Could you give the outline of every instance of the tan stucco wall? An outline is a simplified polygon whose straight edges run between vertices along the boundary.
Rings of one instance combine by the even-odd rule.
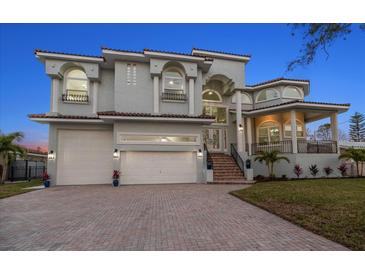
[[[265,122],[269,122],[269,121],[277,123],[280,125],[280,137],[282,141],[284,138],[284,125],[288,122],[290,122],[290,112],[282,112],[284,113],[280,113],[268,115],[257,117],[255,119],[254,126],[254,130],[253,135],[254,133],[254,139],[253,137],[254,142],[257,142],[257,130],[260,125]],[[297,120],[298,121],[304,125],[305,130],[304,113],[300,112],[296,112],[296,116]],[[304,136],[306,136],[306,131],[304,130]]]

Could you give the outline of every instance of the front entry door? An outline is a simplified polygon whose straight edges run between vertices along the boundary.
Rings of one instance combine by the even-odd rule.
[[[222,130],[217,128],[207,128],[203,129],[203,140],[205,144],[206,144],[209,151],[221,151],[222,149],[222,133],[221,135]]]

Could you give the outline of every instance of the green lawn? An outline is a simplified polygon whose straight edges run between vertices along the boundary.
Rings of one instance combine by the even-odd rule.
[[[243,200],[251,203],[267,210],[303,227],[327,238],[342,244],[354,250],[365,250],[365,178],[360,179],[331,179],[309,180],[285,181],[258,183],[248,188],[232,192],[231,194]]]
[[[35,186],[42,185],[42,181],[40,179],[37,179],[33,180],[29,181],[31,182],[25,181],[17,183],[0,184],[0,199],[16,195],[28,192],[34,190],[29,189],[25,189],[23,188],[31,187]]]

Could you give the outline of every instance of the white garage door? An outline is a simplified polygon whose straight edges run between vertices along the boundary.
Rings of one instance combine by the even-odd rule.
[[[192,152],[127,152],[122,154],[121,163],[121,172],[122,170],[121,184],[153,184],[176,183],[192,183],[197,181],[196,153]]]
[[[57,158],[58,167],[57,172],[57,185],[73,185],[96,184],[111,184],[112,180],[113,161],[112,154],[113,150],[112,141],[112,131],[80,130],[60,130],[58,136],[59,144]]]

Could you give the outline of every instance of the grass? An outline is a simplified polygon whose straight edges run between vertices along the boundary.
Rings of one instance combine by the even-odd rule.
[[[24,189],[24,188],[42,185],[42,181],[39,179],[34,179],[29,182],[27,181],[20,182],[18,183],[14,183],[0,184],[0,199],[5,198],[16,195],[32,191],[35,189]]]
[[[332,179],[310,180],[283,181],[258,183],[248,188],[231,192],[231,194],[243,200],[258,206],[283,218],[334,241],[344,245],[353,250],[365,250],[365,178],[359,179]]]

